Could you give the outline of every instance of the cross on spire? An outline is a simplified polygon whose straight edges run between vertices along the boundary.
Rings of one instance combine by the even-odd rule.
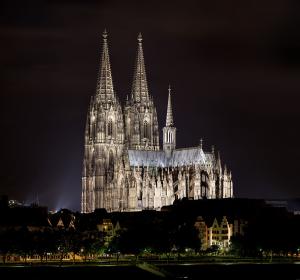
[[[141,43],[142,43],[142,36],[141,31],[138,35],[138,42]]]
[[[102,34],[103,39],[107,39],[108,34],[107,33],[106,29],[105,28]]]

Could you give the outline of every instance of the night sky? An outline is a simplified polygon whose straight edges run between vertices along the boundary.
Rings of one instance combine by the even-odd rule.
[[[137,46],[137,34],[142,31],[144,52],[149,89],[158,111],[160,129],[164,126],[167,103],[167,90],[169,82],[173,90],[174,121],[177,128],[178,147],[196,146],[203,137],[204,150],[211,150],[211,144],[220,151],[222,160],[232,170],[235,197],[268,198],[283,198],[300,197],[299,177],[300,173],[300,136],[299,132],[300,114],[300,0],[218,1],[83,1],[16,1],[8,0],[0,3],[0,83],[1,105],[0,109],[1,139],[0,193],[27,203],[37,200],[51,209],[65,207],[74,210],[80,210],[81,175],[84,141],[84,129],[89,100],[95,92],[96,80],[100,57],[103,29],[107,29],[114,87],[122,103],[130,93]]]

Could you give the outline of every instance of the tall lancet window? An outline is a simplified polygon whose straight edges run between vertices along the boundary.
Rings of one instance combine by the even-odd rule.
[[[113,152],[111,151],[109,152],[108,165],[108,181],[112,181],[114,177],[114,159]]]
[[[112,137],[113,135],[113,126],[112,121],[113,120],[109,119],[108,124],[108,136]]]
[[[145,138],[149,139],[150,137],[149,129],[149,125],[147,121],[144,121],[144,138]]]

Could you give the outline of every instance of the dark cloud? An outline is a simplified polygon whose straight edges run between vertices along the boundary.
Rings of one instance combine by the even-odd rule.
[[[300,196],[297,173],[300,154],[298,125],[300,112],[298,108],[300,87],[299,78],[300,68],[299,1],[294,0],[228,1],[210,1],[129,1],[2,1],[0,5],[0,64],[1,106],[0,110],[1,138],[1,191],[21,200],[32,200],[38,195],[41,202],[53,208],[64,206],[79,210],[84,126],[90,96],[94,94],[100,51],[102,30],[108,29],[113,78],[116,91],[122,101],[130,91],[136,50],[136,36],[141,30],[144,40],[144,48],[149,87],[157,106],[161,129],[164,125],[168,83],[172,84],[175,121],[178,131],[178,146],[197,145],[202,136],[206,150],[213,144],[221,153],[222,158],[233,172],[236,196],[249,197],[285,197]]]

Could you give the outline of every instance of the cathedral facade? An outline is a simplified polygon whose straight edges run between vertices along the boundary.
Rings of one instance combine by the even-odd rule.
[[[171,99],[171,90],[169,86],[166,122],[162,130],[163,140],[163,148],[160,148],[158,119],[153,99],[148,90],[143,52],[142,35],[138,35],[138,47],[132,89],[130,96],[122,107],[120,102],[114,91],[107,40],[107,33],[103,32],[103,45],[100,68],[97,83],[96,93],[91,99],[87,116],[85,132],[85,143],[83,164],[81,210],[85,214],[93,211],[97,208],[104,208],[108,211],[137,211],[145,209],[154,209],[159,210],[162,206],[171,205],[174,201],[185,198],[190,199],[205,199],[228,198],[233,197],[233,186],[231,173],[226,167],[222,168],[220,156],[215,154],[214,148],[209,152],[202,149],[202,139],[198,147],[176,149],[176,129],[173,119]]]

